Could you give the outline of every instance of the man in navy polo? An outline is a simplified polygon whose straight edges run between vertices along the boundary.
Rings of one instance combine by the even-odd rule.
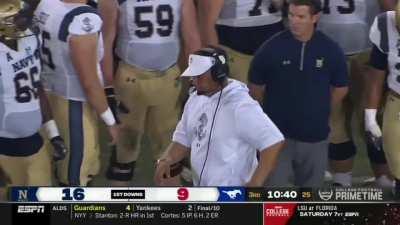
[[[321,4],[320,0],[289,0],[289,30],[280,32],[264,44],[257,52],[253,60],[249,73],[249,85],[252,96],[262,104],[264,110],[287,138],[286,146],[280,155],[277,167],[267,182],[267,186],[290,186],[289,178],[294,174],[294,185],[299,186],[317,187],[323,185],[324,172],[327,166],[328,143],[327,139],[329,131],[329,115],[332,104],[338,104],[347,93],[347,71],[346,60],[343,52],[337,44],[319,31],[315,30],[316,24],[320,16]]]

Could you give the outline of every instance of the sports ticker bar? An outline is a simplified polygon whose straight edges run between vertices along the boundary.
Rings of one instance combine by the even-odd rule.
[[[327,225],[346,224],[357,224],[373,225],[377,224],[394,225],[400,225],[400,202],[394,200],[391,189],[369,188],[340,188],[330,187],[318,189],[306,188],[254,188],[232,187],[168,187],[164,188],[156,187],[113,188],[93,187],[66,187],[62,188],[42,187],[14,187],[9,190],[10,204],[0,204],[1,225],[15,225],[24,224],[28,221],[34,224],[50,225],[81,225],[85,224],[96,225],[155,224],[170,225],[206,225],[237,224],[241,221],[246,221],[246,225],[267,225],[322,224]]]
[[[62,188],[52,187],[13,187],[10,191],[10,200],[16,202],[277,202],[281,201],[286,202],[388,202],[394,202],[392,191],[389,189],[360,187],[356,188],[331,187],[318,189],[304,188],[254,188],[232,187],[167,187],[163,188],[157,187],[114,188],[94,187],[66,187]]]

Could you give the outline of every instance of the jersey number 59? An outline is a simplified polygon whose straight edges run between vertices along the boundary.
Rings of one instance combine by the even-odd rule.
[[[152,36],[155,30],[160,37],[165,37],[169,36],[172,32],[174,20],[173,8],[169,5],[163,4],[156,7],[155,11],[156,15],[156,20],[158,27],[155,29],[154,28],[153,22],[150,20],[143,19],[144,14],[151,14],[155,12],[153,6],[142,6],[134,8],[134,21],[137,27],[140,28],[135,31],[135,35],[140,38],[147,38]]]

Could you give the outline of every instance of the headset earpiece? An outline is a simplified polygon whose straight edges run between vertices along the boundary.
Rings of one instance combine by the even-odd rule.
[[[229,68],[227,63],[227,56],[224,50],[213,46],[209,46],[209,47],[199,50],[196,54],[197,54],[214,58],[214,64],[211,68],[210,70],[211,74],[213,80],[220,83],[221,82],[225,80],[228,76],[229,72]]]

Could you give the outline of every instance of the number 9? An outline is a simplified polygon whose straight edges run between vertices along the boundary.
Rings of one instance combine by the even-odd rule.
[[[180,200],[187,200],[189,197],[189,192],[187,188],[179,188],[177,191],[177,195],[178,193],[177,198]]]

